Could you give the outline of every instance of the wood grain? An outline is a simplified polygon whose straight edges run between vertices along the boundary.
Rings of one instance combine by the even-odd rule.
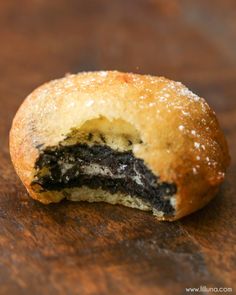
[[[88,1],[67,0],[12,0],[0,2],[0,69],[1,73],[0,88],[0,288],[0,294],[136,294],[185,294],[185,288],[203,285],[210,287],[230,287],[235,289],[236,265],[235,249],[236,241],[235,202],[236,184],[236,86],[236,5],[235,1],[205,0],[160,1],[156,0],[113,0]],[[8,134],[13,116],[26,95],[43,82],[73,72],[97,69],[113,69],[161,75],[183,82],[200,95],[204,97],[216,111],[229,143],[232,161],[226,180],[217,198],[201,211],[174,223],[157,222],[150,214],[132,209],[104,204],[71,203],[65,202],[55,205],[45,206],[30,199],[15,173],[10,161],[8,149]]]

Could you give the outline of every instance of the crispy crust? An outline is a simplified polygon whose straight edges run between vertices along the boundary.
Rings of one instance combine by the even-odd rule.
[[[24,101],[14,118],[10,134],[10,149],[11,157],[17,173],[31,196],[44,203],[57,202],[64,197],[54,192],[42,194],[37,193],[32,190],[30,185],[35,173],[34,166],[40,151],[40,147],[55,146],[74,128],[78,128],[88,121],[102,116],[111,121],[119,119],[129,123],[138,131],[143,143],[134,145],[133,152],[136,157],[141,158],[154,174],[159,175],[162,181],[177,183],[178,191],[176,198],[176,215],[169,220],[178,219],[202,207],[212,199],[224,177],[229,161],[228,147],[215,115],[206,102],[191,92],[183,84],[159,77],[111,71],[109,72],[92,72],[73,75],[44,84],[31,93]]]

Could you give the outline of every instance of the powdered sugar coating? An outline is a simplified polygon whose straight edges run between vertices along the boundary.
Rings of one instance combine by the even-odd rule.
[[[92,100],[87,100],[85,103],[86,106],[89,107],[93,105],[94,104],[94,100],[90,99]]]

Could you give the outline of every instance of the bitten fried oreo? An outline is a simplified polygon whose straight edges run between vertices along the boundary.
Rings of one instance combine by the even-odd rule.
[[[161,220],[175,220],[201,208],[213,198],[224,178],[229,159],[227,144],[214,113],[203,99],[194,94],[182,84],[165,78],[112,71],[108,71],[84,73],[73,75],[44,84],[27,97],[14,118],[10,135],[10,153],[16,171],[32,198],[44,203],[58,202],[64,198],[74,201],[86,201],[93,202],[102,201],[150,211]]]

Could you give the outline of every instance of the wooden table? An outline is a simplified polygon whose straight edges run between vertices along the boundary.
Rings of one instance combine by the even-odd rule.
[[[11,0],[0,2],[0,69],[1,73],[0,90],[0,294],[93,294],[148,294],[185,294],[186,287],[229,287],[235,290],[236,266],[235,248],[236,236],[235,208],[236,178],[236,7],[236,1],[208,0],[159,1],[155,0],[102,0],[98,1],[58,0]],[[157,222],[151,214],[132,209],[100,203],[96,204],[62,202],[56,205],[46,206],[30,199],[15,173],[10,161],[8,149],[8,134],[13,116],[25,96],[43,82],[62,76],[66,73],[102,69],[112,69],[161,75],[181,81],[207,100],[216,111],[229,143],[232,159],[232,163],[220,193],[206,208],[177,222]]]

